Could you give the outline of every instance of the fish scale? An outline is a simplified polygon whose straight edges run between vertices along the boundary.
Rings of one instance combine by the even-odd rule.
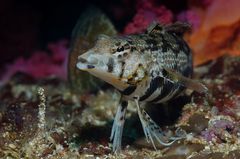
[[[122,135],[126,111],[129,100],[134,100],[138,109],[138,114],[143,127],[143,129],[147,139],[152,142],[153,146],[155,147],[153,139],[156,139],[160,144],[167,145],[183,137],[184,136],[169,137],[165,138],[164,133],[143,109],[141,104],[148,103],[160,103],[165,102],[179,95],[184,89],[188,88],[204,94],[208,90],[204,85],[189,78],[192,76],[193,69],[192,60],[192,54],[187,44],[183,38],[183,34],[189,27],[189,25],[184,23],[177,23],[165,26],[155,23],[148,28],[146,33],[133,35],[108,37],[109,36],[101,35],[98,39],[94,47],[79,57],[77,65],[79,69],[84,70],[114,86],[122,94],[114,121],[110,138],[113,140],[113,151],[120,151]]]

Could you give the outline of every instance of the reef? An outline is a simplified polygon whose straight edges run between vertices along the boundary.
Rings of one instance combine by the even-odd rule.
[[[240,15],[237,7],[239,3],[237,0],[220,1],[204,0],[200,1],[188,0],[188,8],[183,9],[176,13],[172,11],[168,7],[153,0],[148,1],[140,1],[135,5],[136,10],[135,14],[126,24],[122,32],[118,32],[113,23],[101,10],[94,8],[84,11],[73,31],[72,39],[63,40],[53,43],[49,43],[46,50],[35,51],[28,57],[18,57],[11,63],[5,64],[5,71],[1,73],[0,92],[0,158],[156,158],[160,159],[183,158],[193,159],[210,158],[222,158],[227,159],[240,158],[240,60],[239,45]],[[156,145],[158,150],[154,150],[151,144],[146,142],[139,119],[136,113],[137,109],[134,102],[129,104],[123,135],[123,149],[118,155],[111,152],[112,144],[109,140],[113,121],[120,94],[110,86],[86,73],[76,70],[75,65],[77,56],[92,46],[97,35],[103,33],[109,35],[141,33],[152,21],[156,21],[167,24],[177,20],[192,23],[192,31],[184,35],[193,51],[194,59],[194,79],[205,84],[209,89],[208,94],[201,94],[187,90],[186,95],[177,98],[166,104],[150,105],[147,111],[159,125],[171,135],[175,128],[179,127],[187,133],[186,137],[168,146]],[[231,10],[231,16],[223,14],[222,10]]]
[[[63,80],[51,77],[39,80],[32,77],[24,73],[18,73],[9,80],[9,82],[1,86],[0,97],[1,104],[0,117],[0,157],[5,158],[9,157],[14,158],[77,158],[105,157],[114,158],[120,157],[111,153],[111,145],[109,138],[112,123],[118,101],[120,97],[119,93],[112,89],[102,90],[95,93],[88,93],[80,96],[76,93],[73,93]],[[131,158],[137,156],[141,158],[170,158],[174,157],[183,158],[217,158],[222,155],[225,158],[239,158],[240,142],[240,116],[239,112],[240,108],[240,87],[239,83],[240,73],[238,69],[240,66],[240,58],[233,58],[224,56],[202,66],[196,69],[196,76],[209,87],[209,92],[208,96],[192,93],[191,101],[184,105],[181,112],[174,125],[181,128],[187,132],[187,137],[165,148],[161,145],[157,145],[159,150],[154,150],[150,144],[146,142],[141,127],[140,122],[136,114],[136,107],[134,103],[130,103],[126,124],[123,135],[123,141],[124,149],[119,155],[123,158]],[[161,124],[166,129],[171,130],[171,125]],[[175,113],[168,110],[169,116],[171,116]]]
[[[144,32],[147,27],[154,21],[156,21],[162,24],[168,24],[172,22],[173,20],[173,16],[172,12],[162,5],[156,5],[155,1],[151,0],[149,1],[143,1],[137,4],[138,7],[137,8],[136,14],[134,15],[133,20],[129,23],[128,23],[124,29],[124,34],[131,34]]]
[[[19,72],[25,73],[33,77],[34,78],[42,78],[46,77],[51,76],[59,77],[61,79],[65,79],[65,81],[67,76],[68,48],[68,41],[66,40],[60,40],[57,42],[53,43],[49,43],[47,47],[47,51],[40,50],[33,52],[31,57],[27,58],[22,57],[18,57],[17,59],[10,64],[5,65],[5,70],[3,74],[1,74],[1,81],[2,83],[6,82],[15,74]],[[50,51],[50,56],[49,54]]]

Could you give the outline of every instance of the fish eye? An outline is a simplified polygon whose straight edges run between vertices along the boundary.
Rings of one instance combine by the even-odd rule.
[[[124,51],[124,47],[122,46],[117,48],[117,52],[121,52]]]
[[[121,58],[122,58],[122,55],[120,54],[116,57]]]

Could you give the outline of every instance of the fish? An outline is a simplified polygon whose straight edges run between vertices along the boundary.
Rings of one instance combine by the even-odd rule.
[[[202,93],[207,93],[208,90],[206,86],[199,82],[191,79],[193,72],[193,67],[192,54],[191,50],[186,42],[183,38],[183,34],[190,29],[190,24],[178,22],[168,25],[164,25],[155,22],[148,27],[144,33],[130,35],[108,36],[100,34],[94,46],[90,49],[78,57],[76,67],[81,70],[86,71],[96,77],[110,84],[114,87],[122,94],[119,102],[113,124],[110,138],[113,142],[112,150],[118,153],[121,149],[121,145],[122,135],[128,103],[131,100],[135,101],[137,107],[138,113],[147,141],[152,143],[153,147],[156,149],[154,138],[161,144],[166,146],[171,144],[177,140],[181,139],[185,135],[180,135],[181,131],[176,131],[177,136],[167,136],[164,132],[151,118],[144,109],[143,105],[146,103],[164,103],[180,95],[184,90],[189,89]]]

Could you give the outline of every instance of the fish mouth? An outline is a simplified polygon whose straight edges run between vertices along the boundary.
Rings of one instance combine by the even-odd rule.
[[[95,58],[90,57],[87,53],[84,54],[79,56],[78,58],[77,65],[76,63],[77,68],[81,70],[86,71],[96,68],[96,64],[98,63],[98,60]]]
[[[87,70],[85,71],[92,69],[96,68],[95,67],[93,64],[89,64],[86,59],[80,58],[79,58],[76,66],[77,66],[78,69],[83,70]]]

